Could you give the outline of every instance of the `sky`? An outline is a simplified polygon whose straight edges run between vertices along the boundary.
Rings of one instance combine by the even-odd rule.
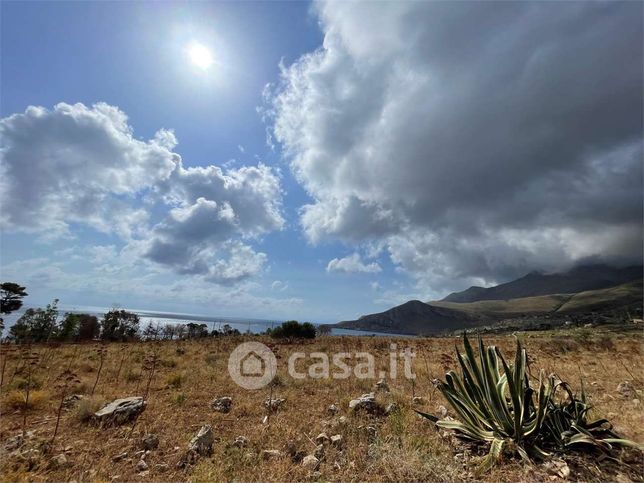
[[[490,286],[538,270],[552,273],[583,263],[641,264],[643,232],[642,111],[642,6],[641,2],[4,2],[0,3],[0,266],[1,278],[26,285],[31,305],[43,305],[57,297],[66,306],[111,306],[209,315],[332,322],[383,310],[410,299],[432,300],[472,285]]]

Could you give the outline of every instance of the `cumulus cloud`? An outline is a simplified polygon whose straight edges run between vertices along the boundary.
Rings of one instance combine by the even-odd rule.
[[[455,2],[328,2],[315,4],[325,34],[323,45],[282,70],[282,82],[267,91],[267,113],[272,123],[272,133],[290,161],[292,172],[314,200],[302,209],[301,222],[308,239],[315,243],[331,238],[386,246],[393,261],[431,290],[459,287],[464,281],[496,282],[536,268],[564,267],[588,257],[627,262],[642,260],[642,6],[638,3]]]
[[[132,197],[170,174],[177,156],[171,150],[176,143],[173,133],[162,129],[150,141],[142,141],[134,138],[125,114],[116,107],[100,102],[89,108],[82,104],[59,103],[52,110],[31,106],[23,113],[15,114],[0,120],[0,175],[0,203],[4,207],[0,215],[0,224],[4,229],[55,234],[67,233],[70,223],[83,223],[105,232],[114,231],[124,236],[130,236],[132,227],[141,224],[147,217],[145,211],[132,206]]]
[[[184,168],[181,157],[173,151],[178,143],[173,131],[161,129],[148,142],[136,139],[125,112],[101,102],[92,106],[60,103],[52,110],[31,106],[24,112],[0,120],[0,203],[3,207],[0,217],[0,226],[7,231],[33,232],[51,236],[72,235],[72,224],[84,224],[104,232],[119,235],[129,251],[181,274],[198,275],[207,281],[227,285],[241,281],[261,271],[266,262],[266,254],[254,250],[249,241],[282,227],[280,178],[276,172],[262,164],[225,170],[213,165]],[[95,247],[94,259],[103,259],[115,251],[115,247]]]
[[[381,271],[381,268],[376,261],[368,264],[363,261],[358,253],[354,253],[346,257],[340,259],[336,258],[332,259],[328,264],[326,268],[327,272],[362,273],[377,273]]]

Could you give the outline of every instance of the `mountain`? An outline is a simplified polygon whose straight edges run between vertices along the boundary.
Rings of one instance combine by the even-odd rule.
[[[633,308],[642,307],[644,281],[640,279],[613,287],[570,294],[553,294],[504,300],[484,300],[462,303],[458,302],[436,301],[431,302],[431,305],[480,315],[497,320],[525,315],[548,314],[562,315],[577,313],[604,312],[625,308]]]
[[[356,320],[339,322],[337,327],[392,333],[431,335],[492,324],[514,318],[537,317],[565,319],[572,314],[590,314],[593,318],[598,313],[610,314],[617,310],[627,310],[631,313],[641,314],[643,299],[644,282],[642,275],[642,266],[615,268],[602,265],[582,266],[561,274],[545,274],[533,272],[514,281],[489,288],[471,287],[465,291],[451,294],[443,300],[426,303],[417,300],[413,300],[380,313],[365,315]]]
[[[611,287],[642,278],[643,269],[642,265],[623,268],[610,267],[605,265],[588,265],[575,268],[563,273],[547,274],[536,272],[532,272],[516,280],[488,288],[473,286],[461,292],[452,293],[443,299],[442,302],[466,303],[487,300],[505,300],[554,294],[569,294]]]
[[[435,306],[416,300],[412,300],[401,305],[380,313],[365,315],[354,321],[346,321],[338,323],[336,327],[366,330],[390,333],[431,335],[484,324],[488,318],[479,315],[455,309]]]

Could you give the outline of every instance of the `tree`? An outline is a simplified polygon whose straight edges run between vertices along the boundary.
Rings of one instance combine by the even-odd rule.
[[[92,315],[86,314],[75,314],[78,319],[79,323],[78,334],[78,339],[82,341],[85,340],[92,340],[99,337],[100,333],[100,325],[97,317]]]
[[[162,330],[163,338],[167,340],[173,340],[174,337],[177,332],[177,327],[173,324],[165,324]]]
[[[62,341],[70,341],[74,340],[78,337],[80,322],[79,314],[67,313],[64,318],[60,325],[58,333],[58,339]]]
[[[57,304],[59,299],[55,299],[52,304],[48,304],[46,308],[28,309],[16,322],[10,329],[10,337],[19,342],[23,342],[27,341],[34,342],[45,342],[57,337],[59,328],[57,324],[58,314]]]
[[[0,283],[0,314],[9,314],[21,308],[23,304],[22,298],[28,295],[25,291],[25,287],[18,285],[20,284],[9,282]]]
[[[316,337],[316,329],[311,323],[305,322],[301,324],[297,321],[292,320],[285,322],[280,326],[268,330],[267,333],[274,338],[304,338],[311,339]]]
[[[203,323],[202,324],[198,324],[190,322],[191,323],[186,324],[187,334],[187,338],[200,338],[209,336],[208,332],[207,325]]]
[[[159,323],[150,322],[144,329],[142,333],[143,340],[157,340],[161,333],[161,327]]]
[[[138,332],[140,320],[137,314],[123,310],[113,309],[105,314],[101,323],[101,339],[105,341],[128,341],[136,338]]]

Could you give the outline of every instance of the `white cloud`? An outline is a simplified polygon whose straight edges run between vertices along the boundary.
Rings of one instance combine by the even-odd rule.
[[[381,271],[381,267],[375,262],[367,264],[362,261],[360,256],[358,253],[354,253],[346,257],[340,259],[336,258],[332,259],[328,264],[326,268],[327,272],[363,273],[377,273]]]
[[[0,222],[3,229],[59,234],[68,233],[70,223],[83,223],[105,232],[114,232],[126,237],[132,235],[132,227],[146,220],[147,213],[132,206],[133,196],[169,175],[177,157],[171,150],[176,142],[171,131],[161,130],[150,141],[141,141],[134,138],[125,114],[117,108],[103,103],[98,103],[89,108],[82,104],[71,105],[61,102],[51,111],[41,107],[29,106],[23,114],[15,114],[0,120],[1,169],[0,203],[3,207]]]
[[[278,280],[274,280],[271,285],[271,289],[274,291],[280,291],[278,292],[285,291],[288,287],[288,283]]]
[[[387,248],[392,260],[428,290],[459,288],[470,280],[499,281],[538,268],[569,265],[591,255],[610,260],[640,261],[642,240],[642,45],[641,4],[512,2],[497,4],[462,2],[327,2],[315,4],[325,33],[323,46],[283,69],[281,84],[268,90],[267,117],[295,175],[314,200],[301,210],[301,224],[311,242],[333,239]]]
[[[274,170],[263,164],[224,170],[214,165],[184,168],[181,157],[173,151],[178,143],[173,131],[161,129],[149,142],[136,139],[125,114],[116,107],[101,103],[91,106],[60,103],[52,110],[31,106],[24,112],[0,120],[1,159],[0,202],[3,208],[0,218],[0,227],[9,232],[31,232],[51,236],[73,236],[73,224],[87,225],[102,232],[117,234],[126,245],[127,250],[181,274],[198,275],[207,281],[227,285],[240,282],[262,271],[267,259],[266,254],[256,251],[249,243],[262,235],[282,228],[280,177]],[[109,255],[115,247],[96,247],[90,256],[98,260]]]

